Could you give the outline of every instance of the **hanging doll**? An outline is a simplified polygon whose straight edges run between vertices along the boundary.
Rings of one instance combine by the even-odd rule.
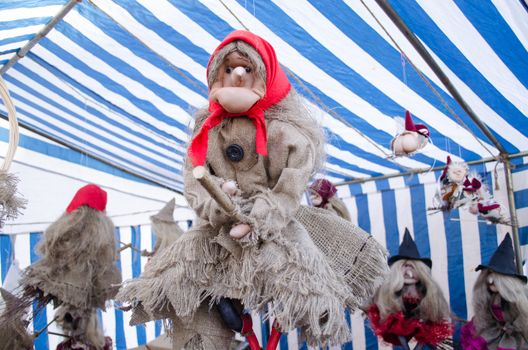
[[[406,111],[405,122],[405,130],[395,136],[395,137],[391,142],[391,149],[395,156],[409,156],[414,154],[425,147],[429,140],[429,129],[424,124],[414,124],[409,111]]]
[[[468,207],[468,211],[472,214],[477,215],[478,213],[478,203],[481,198],[483,193],[485,189],[478,175],[473,174],[471,175],[467,175],[463,183],[463,196],[467,199],[466,206]]]
[[[57,345],[56,350],[113,350],[112,341],[110,337],[105,337],[99,324],[96,309],[91,309],[83,310],[64,305],[57,310],[55,316],[59,327],[63,329],[68,338]]]
[[[36,249],[42,258],[37,262],[29,266],[25,271],[21,283],[25,289],[26,298],[36,298],[43,304],[52,300],[58,303],[65,303],[80,309],[105,308],[106,300],[113,298],[117,291],[121,278],[120,273],[115,265],[117,257],[113,223],[105,212],[107,197],[106,192],[96,185],[90,184],[79,189],[63,215],[48,227]]]
[[[510,224],[509,220],[505,214],[505,210],[500,203],[490,196],[486,196],[477,203],[478,213],[485,219],[491,223],[496,224]]]
[[[309,188],[310,200],[311,204],[315,207],[326,209],[334,213],[340,217],[346,220],[350,221],[350,215],[347,208],[345,204],[342,200],[337,197],[337,188],[329,181],[325,179],[318,179],[311,184]]]
[[[468,198],[464,196],[464,182],[468,174],[468,168],[466,164],[462,162],[452,162],[450,157],[448,155],[446,165],[439,179],[439,187],[434,199],[435,207],[434,209],[447,210],[455,209],[460,207],[468,202]]]
[[[479,265],[475,271],[481,271],[475,283],[473,290],[473,303],[474,317],[461,329],[461,342],[463,350],[528,350],[528,296],[527,277],[516,272],[512,242],[509,232],[491,258],[488,265]]]
[[[398,255],[390,257],[388,261],[390,268],[389,274],[374,296],[373,301],[368,310],[368,317],[375,334],[394,346],[401,346],[405,349],[409,349],[408,343],[413,337],[417,344],[415,349],[421,349],[426,346],[437,347],[442,343],[450,341],[453,331],[450,321],[450,309],[439,286],[433,279],[431,275],[432,261],[428,258],[422,258],[407,228],[403,240],[399,248]]]
[[[282,332],[302,326],[309,344],[339,344],[349,339],[350,333],[344,317],[345,306],[357,307],[357,301],[345,282],[331,267],[324,255],[315,245],[305,228],[294,218],[309,179],[322,166],[324,141],[322,130],[304,107],[280,66],[270,44],[254,34],[244,31],[235,31],[226,37],[212,55],[208,65],[209,107],[198,111],[188,157],[184,170],[185,196],[198,217],[196,224],[167,250],[152,259],[140,278],[126,283],[117,298],[143,309],[154,317],[163,309],[172,309],[178,318],[192,316],[206,298],[211,297],[213,302],[226,298],[240,301],[244,308],[261,312],[267,307],[268,314],[276,317],[266,349],[275,349]],[[193,167],[203,165],[236,205],[237,218],[226,212],[193,176]],[[367,290],[371,286],[359,286]]]
[[[174,198],[167,203],[157,214],[150,217],[153,231],[156,236],[156,241],[152,252],[145,251],[141,254],[144,256],[152,256],[167,248],[184,233],[175,220],[173,216],[175,205],[175,200]]]
[[[0,288],[0,293],[2,301],[0,304],[0,319],[4,319],[0,324],[0,350],[29,350],[33,349],[33,338],[27,331],[27,327],[29,323],[26,319],[26,310],[17,307],[20,302],[17,297],[12,294],[4,288]]]

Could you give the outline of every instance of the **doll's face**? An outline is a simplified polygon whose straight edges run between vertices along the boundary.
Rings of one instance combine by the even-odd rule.
[[[494,285],[494,280],[492,276],[488,276],[487,280],[488,290],[492,293],[498,293],[498,290],[495,284]]]
[[[323,199],[322,198],[316,191],[312,190],[310,190],[310,200],[313,206],[317,206],[321,205]]]
[[[418,283],[417,274],[412,264],[405,262],[402,266],[402,272],[404,279],[404,284],[407,285],[414,284]]]
[[[467,174],[467,170],[464,164],[462,164],[452,163],[449,167],[447,173],[448,178],[451,182],[456,183],[462,183],[465,178]]]
[[[240,53],[235,51],[228,55],[224,61],[222,67],[222,87],[242,87],[250,89],[254,86],[255,80],[254,68],[250,61]]]

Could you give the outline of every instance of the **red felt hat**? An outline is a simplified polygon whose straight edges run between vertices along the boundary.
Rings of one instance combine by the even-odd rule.
[[[414,124],[411,115],[409,111],[406,111],[405,124],[405,130],[408,131],[418,132],[420,134],[428,138],[430,133],[429,134],[429,129],[423,124]]]
[[[440,177],[440,180],[442,180],[446,177],[447,173],[447,171],[451,163],[451,159],[450,156],[447,156],[446,166],[444,168],[442,173]]]
[[[93,184],[89,184],[79,189],[68,206],[66,210],[68,214],[77,209],[79,206],[86,205],[96,210],[100,211],[104,211],[106,207],[107,201],[107,193],[98,186]]]
[[[474,178],[470,181],[468,176],[466,176],[466,178],[463,184],[464,188],[464,191],[473,192],[474,192],[481,188],[482,185],[480,181],[476,178]]]

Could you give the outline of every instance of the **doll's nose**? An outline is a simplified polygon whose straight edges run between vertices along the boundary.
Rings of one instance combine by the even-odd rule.
[[[233,70],[233,74],[237,77],[238,77],[242,78],[246,73],[245,67],[239,66]]]

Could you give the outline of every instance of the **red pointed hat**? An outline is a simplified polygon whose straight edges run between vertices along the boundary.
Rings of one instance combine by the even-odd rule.
[[[430,134],[427,126],[423,124],[414,124],[411,115],[409,111],[406,111],[405,124],[405,130],[408,131],[418,132],[420,134],[428,138]]]
[[[322,203],[318,206],[321,207],[327,204],[329,199],[333,197],[336,193],[337,189],[329,180],[325,179],[319,179],[315,181],[314,181],[310,187],[311,189],[315,191],[320,195],[322,199]]]
[[[252,46],[260,55],[264,63],[266,70],[266,91],[264,97],[257,102],[254,106],[244,113],[228,113],[218,102],[210,101],[209,106],[210,115],[205,121],[200,130],[195,136],[191,142],[188,152],[190,158],[194,166],[203,165],[206,159],[208,143],[208,136],[209,130],[213,128],[221,122],[224,118],[229,117],[246,116],[253,121],[256,128],[256,153],[263,155],[267,155],[267,143],[266,124],[264,118],[264,111],[281,101],[287,95],[290,90],[291,86],[285,73],[280,66],[273,48],[269,43],[260,37],[250,32],[242,30],[238,30],[229,34],[220,44],[209,59],[207,74],[209,74],[209,66],[217,52],[230,43],[237,40],[241,40]]]
[[[466,176],[466,178],[463,184],[464,190],[464,191],[473,192],[474,192],[481,188],[482,185],[480,181],[476,178],[472,178],[472,180],[470,181],[468,176]]]
[[[100,211],[104,211],[106,207],[107,201],[107,193],[98,186],[93,184],[89,184],[79,189],[68,206],[66,210],[68,214],[77,209],[79,206],[86,205],[96,210]]]
[[[451,160],[450,156],[447,156],[447,159],[446,164],[440,177],[440,180],[442,180],[446,177],[448,168],[449,168],[450,163],[451,165]]]

